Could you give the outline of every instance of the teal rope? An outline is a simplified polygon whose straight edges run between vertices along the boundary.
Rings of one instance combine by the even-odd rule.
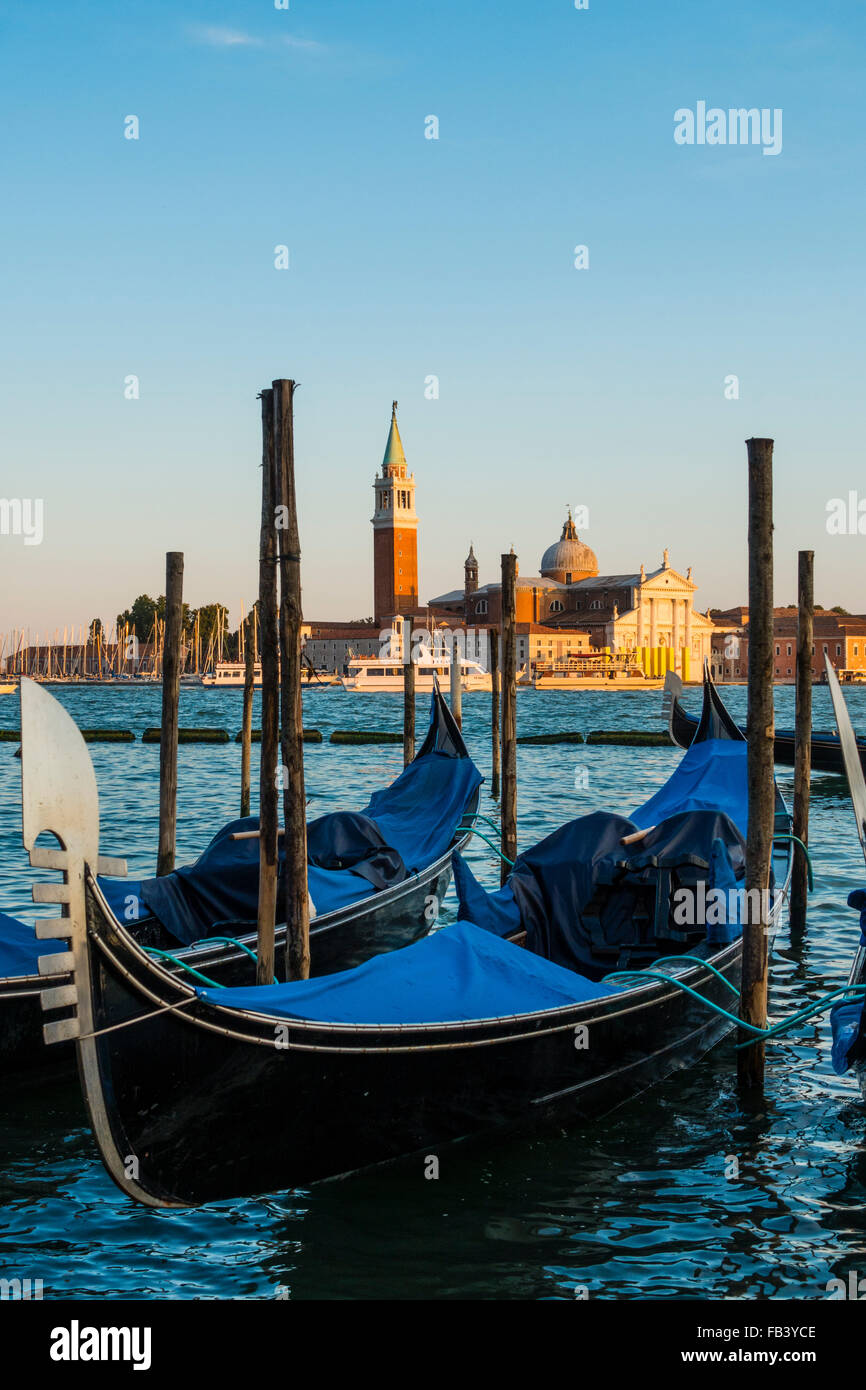
[[[514,867],[514,862],[504,855],[496,844],[481,832],[476,830],[474,834],[496,852],[503,861],[512,868]]]
[[[183,961],[176,956],[168,952],[152,947],[144,947],[147,953],[169,961],[202,981],[207,985],[212,987],[219,988],[223,987],[217,982],[212,980]]]
[[[787,1019],[766,1029],[748,1023],[699,993],[683,981],[657,970],[647,968],[646,970],[623,971],[611,972],[602,979],[604,983],[616,980],[654,979],[676,986],[696,999],[712,1011],[727,1019],[739,1028],[752,1034],[755,1039],[769,1040],[779,1036],[808,1018],[823,1011],[837,999],[861,996],[866,992],[866,985],[848,986],[835,989],[822,999],[803,1008]],[[709,963],[697,957],[684,955],[660,958],[659,962],[690,960],[699,964],[721,978],[725,978]],[[751,1042],[737,1044],[737,1050],[751,1046]],[[726,984],[739,997],[739,992],[725,979]]]
[[[500,859],[513,869],[515,863],[502,853],[500,848],[497,845],[475,826],[464,826],[458,825],[457,829],[473,829],[475,835],[479,838],[491,848],[499,855]],[[497,832],[501,829],[498,824],[489,817],[480,815],[475,819],[485,821],[492,825]]]
[[[668,963],[676,963],[686,960],[693,962],[712,972],[735,996],[739,997],[740,991],[715,967],[709,961],[697,956],[687,954],[659,957],[653,964],[657,966]]]
[[[250,958],[254,964],[258,965],[258,960],[257,953],[236,938],[223,936],[215,936],[196,941],[195,947],[211,944],[228,944],[236,947],[246,953]],[[272,982],[274,984],[280,983],[274,975]]]
[[[483,821],[493,828],[494,831],[498,832],[500,828],[500,822],[485,814],[479,814],[475,819]]]
[[[764,1039],[772,1039],[786,1031],[800,1021],[804,1021],[812,1015],[823,1012],[825,1008],[836,1000],[851,997],[863,997],[866,985],[856,985],[836,989],[814,1004],[808,1006],[794,1014],[791,1018],[760,1032]],[[737,1050],[750,1045],[747,1043],[737,1044]]]
[[[782,841],[789,841],[799,845],[805,855],[807,867],[808,891],[814,892],[814,882],[812,860],[807,846],[802,840],[793,834],[780,833],[773,836],[773,842]]]

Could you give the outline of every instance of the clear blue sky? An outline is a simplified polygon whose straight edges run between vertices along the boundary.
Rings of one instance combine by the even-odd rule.
[[[859,488],[864,499],[864,6],[830,0],[738,0],[718,6],[598,0],[577,12],[571,0],[443,0],[426,5],[397,0],[293,0],[287,13],[268,1],[8,4],[0,17],[3,331],[0,341],[0,496],[45,498],[45,541],[37,548],[0,536],[0,630],[27,623],[35,631],[114,615],[141,591],[160,592],[167,548],[186,552],[186,598],[248,603],[256,591],[260,424],[256,391],[279,375],[298,378],[297,441],[306,613],[314,617],[362,617],[372,612],[371,484],[383,452],[393,397],[418,490],[422,598],[456,586],[472,539],[484,581],[496,576],[500,552],[514,544],[527,575],[559,531],[568,502],[590,507],[589,541],[607,573],[656,566],[666,544],[677,569],[692,565],[700,607],[745,601],[745,437],[776,437],[777,602],[793,597],[797,547],[815,547],[817,600],[865,609],[866,536],[829,537],[824,524],[827,499]],[[783,152],[775,158],[754,147],[679,147],[673,139],[675,109],[707,105],[783,108]],[[289,245],[291,269],[274,270],[274,246]],[[573,269],[575,244],[590,246],[590,269]],[[740,400],[724,399],[724,377],[739,376]],[[140,377],[140,400],[123,399],[128,374]],[[424,400],[427,375],[440,377],[440,399]],[[424,139],[424,118],[439,117],[440,140]],[[123,137],[128,114],[140,118],[140,140]]]

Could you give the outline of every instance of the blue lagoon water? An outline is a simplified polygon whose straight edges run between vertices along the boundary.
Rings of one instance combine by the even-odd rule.
[[[831,1071],[829,1025],[823,1017],[769,1050],[765,1098],[747,1110],[736,1093],[734,1043],[726,1040],[698,1065],[594,1124],[485,1140],[441,1152],[439,1180],[426,1180],[420,1163],[267,1198],[225,1202],[190,1212],[162,1213],[135,1207],[111,1183],[98,1159],[74,1084],[64,1080],[38,1089],[0,1081],[0,1269],[43,1280],[45,1298],[573,1298],[584,1288],[592,1298],[825,1298],[828,1279],[866,1268],[866,1112],[853,1082]],[[857,916],[844,905],[849,890],[866,882],[845,781],[817,772],[813,779],[811,837],[816,879],[805,938],[792,943],[785,920],[772,957],[771,1014],[778,1019],[846,979],[858,937]],[[566,820],[600,806],[626,813],[664,782],[678,758],[676,749],[557,746],[519,749],[519,845],[525,848]],[[90,745],[100,790],[103,852],[126,855],[133,877],[154,872],[158,809],[158,747]],[[240,746],[181,746],[179,757],[178,861],[196,857],[218,826],[238,813]],[[662,728],[660,692],[527,692],[518,694],[518,728],[523,735],[565,729]],[[326,743],[305,747],[310,814],[358,806],[401,769],[400,747],[337,747]],[[31,872],[21,846],[20,767],[13,744],[0,743],[0,907],[32,919]],[[141,729],[159,723],[160,690],[81,687],[58,692],[80,726]],[[401,696],[349,696],[338,688],[305,693],[305,724],[322,728],[401,728]],[[181,723],[240,729],[241,692],[185,689],[181,697]],[[489,695],[464,696],[464,731],[474,759],[489,777]],[[477,874],[492,887],[499,879],[494,853],[477,840],[468,855]],[[866,730],[866,688],[847,693],[855,726]],[[833,728],[828,692],[815,690],[815,727]],[[777,721],[793,724],[793,690],[777,691]],[[0,696],[0,726],[17,725],[17,699]],[[723,691],[733,714],[744,718],[745,690]],[[791,796],[793,769],[778,769],[783,792]],[[482,809],[495,817],[497,806],[485,795]],[[444,921],[455,914],[452,889]]]

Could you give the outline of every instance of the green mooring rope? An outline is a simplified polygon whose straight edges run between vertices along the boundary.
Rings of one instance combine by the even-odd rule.
[[[223,936],[215,936],[202,939],[195,943],[195,947],[211,944],[228,944],[236,947],[248,955],[255,965],[258,963],[257,953],[236,938]],[[274,984],[280,983],[274,975],[272,982]]]
[[[186,971],[209,986],[217,988],[223,987],[171,953],[152,947],[144,947],[147,953],[169,961],[178,967]]]
[[[813,893],[814,887],[813,867],[810,854],[807,846],[800,838],[792,834],[782,833],[773,835],[773,842],[784,841],[789,841],[799,845],[805,856],[807,867],[808,891]]]
[[[791,1017],[765,1029],[750,1024],[699,993],[685,982],[659,970],[648,968],[641,970],[611,972],[602,979],[604,983],[619,980],[655,979],[665,983],[674,985],[738,1027],[752,1034],[754,1039],[772,1040],[814,1015],[821,1013],[835,1001],[853,997],[863,997],[866,992],[866,985],[847,986],[837,988],[819,1000],[795,1012]],[[709,962],[697,957],[684,954],[680,956],[662,957],[656,964],[689,960],[702,966],[721,979],[730,990],[739,998],[741,993]],[[737,1044],[737,1050],[750,1046],[751,1042]]]
[[[167,960],[202,981],[207,985],[216,988],[225,988],[220,983],[211,979],[175,955],[171,953],[152,947],[144,947],[148,953]],[[249,956],[253,962],[257,963],[257,955],[252,949],[235,938],[222,936],[201,939],[195,943],[196,947],[212,944],[228,944],[238,948]],[[278,981],[274,976],[273,983],[277,985]]]
[[[477,829],[477,825],[473,824],[472,826],[468,826],[458,825],[457,829],[463,829],[472,830],[475,835],[491,848],[493,849],[500,859],[513,869],[515,863],[502,853],[500,848],[489,838],[481,831]],[[484,815],[480,815],[475,818],[476,821],[481,820],[487,822],[498,832],[500,828],[498,824],[491,818]]]

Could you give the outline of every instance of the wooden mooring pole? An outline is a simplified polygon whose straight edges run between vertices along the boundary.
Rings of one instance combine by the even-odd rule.
[[[743,954],[740,1017],[752,1026],[767,1027],[768,958],[767,909],[775,807],[774,768],[773,573],[772,439],[747,440],[749,513],[748,522],[749,580],[747,767],[748,771],[748,824],[745,883],[747,908],[743,928]],[[742,1087],[753,1090],[763,1088],[765,1053],[763,1040],[738,1051],[738,1081]],[[741,1043],[752,1036],[741,1030]]]
[[[277,525],[280,577],[279,642],[281,674],[281,733],[284,825],[283,900],[285,904],[286,935],[285,980],[298,980],[310,977],[309,912],[301,673],[302,663],[302,611],[300,549],[295,486],[293,424],[294,381],[282,379],[273,382],[275,448],[277,463]]]
[[[277,768],[279,756],[279,682],[277,616],[277,535],[275,525],[275,467],[273,390],[267,389],[261,392],[263,446],[259,581],[260,654],[262,675],[261,703],[260,810],[260,859],[257,933],[257,984],[271,984],[274,978],[275,948],[274,944],[278,869],[278,801]]]
[[[246,632],[244,646],[244,678],[241,741],[241,790],[240,813],[241,818],[248,817],[250,813],[251,795],[251,741],[254,686],[254,646],[252,638],[254,622],[251,614],[246,620]]]
[[[450,686],[450,709],[458,728],[462,728],[462,662],[464,647],[463,640],[457,630],[452,630],[451,639]]]
[[[183,619],[183,553],[169,552],[166,556],[166,613],[163,658],[160,761],[159,829],[157,876],[166,875],[174,870],[176,842],[178,719]]]
[[[808,833],[810,798],[813,658],[814,610],[814,551],[799,551],[798,556],[798,619],[796,671],[795,772],[794,779],[793,834],[808,847]],[[807,855],[795,843],[790,903],[790,925],[792,933],[800,933],[805,929],[807,906],[808,880]]]
[[[500,792],[501,751],[500,734],[500,684],[499,631],[491,627],[488,631],[489,645],[489,667],[491,678],[491,731],[492,743],[491,796],[498,799]]]
[[[516,813],[517,793],[516,692],[516,572],[517,558],[513,551],[501,556],[502,646],[502,783],[501,808],[501,881],[503,885],[512,869],[506,859],[512,862],[516,859],[517,845]]]
[[[412,657],[412,620],[404,617],[402,631],[404,698],[403,758],[404,767],[411,763],[415,755],[416,672]]]

